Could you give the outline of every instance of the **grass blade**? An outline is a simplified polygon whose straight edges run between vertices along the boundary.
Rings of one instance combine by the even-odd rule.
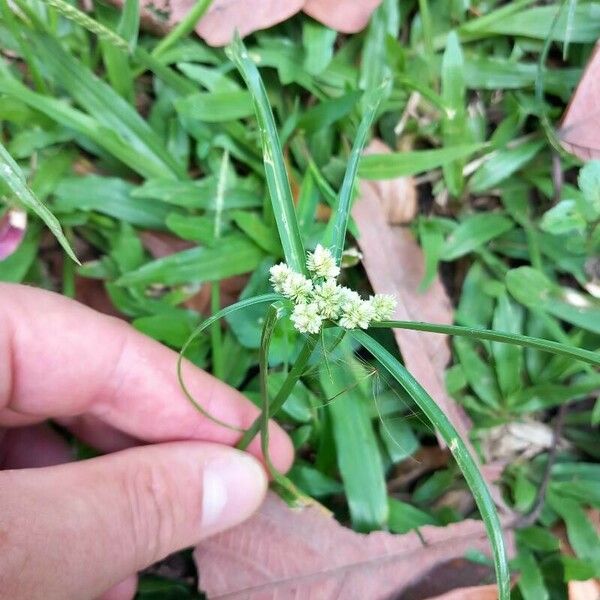
[[[151,177],[154,171],[143,157],[132,151],[128,143],[111,129],[100,124],[93,118],[55,98],[34,92],[13,77],[5,66],[0,62],[0,92],[12,97],[46,115],[55,121],[85,136],[142,176]]]
[[[384,321],[376,323],[372,323],[370,327],[379,328],[397,328],[465,337],[481,340],[486,340],[532,348],[578,360],[600,367],[600,353],[587,350],[552,341],[519,334],[507,333],[483,329],[453,325],[445,325],[421,322],[403,321]]]
[[[510,600],[510,577],[501,526],[493,500],[477,465],[453,426],[435,402],[397,359],[384,348],[381,344],[364,332],[355,330],[350,332],[353,337],[370,352],[411,397],[446,441],[471,490],[484,522],[492,547],[500,600]]]
[[[159,42],[152,52],[153,57],[159,59],[164,55],[164,53],[179,41],[193,31],[199,21],[211,5],[212,0],[197,0],[196,4],[194,5],[181,22],[180,22]]]
[[[336,397],[335,401],[329,403],[327,409],[331,417],[331,422],[336,449],[337,461],[348,501],[353,529],[364,532],[386,528],[389,510],[384,469],[380,451],[365,396],[359,384],[369,373],[355,371],[361,367],[354,358],[350,347],[346,342],[343,346],[343,366],[330,370],[324,364],[320,370],[320,382],[328,398]]]
[[[80,264],[76,256],[64,234],[58,221],[52,213],[33,193],[26,183],[26,181],[19,167],[2,144],[0,142],[0,178],[19,202],[26,208],[32,211],[39,216],[53,233],[67,254],[78,264]]]
[[[462,158],[468,157],[483,148],[485,144],[469,144],[438,149],[367,155],[362,157],[359,172],[360,177],[372,180],[386,179],[414,175],[437,168]]]
[[[153,172],[155,177],[165,177],[173,179],[186,177],[185,170],[169,153],[158,135],[130,104],[129,104],[106,83],[80,63],[59,44],[47,35],[30,32],[29,39],[37,54],[45,57],[44,65],[55,81],[65,88],[75,101],[100,123],[116,132],[130,144],[130,151],[143,157],[147,165],[147,170]]]
[[[466,114],[465,101],[466,95],[465,72],[465,63],[458,35],[452,31],[448,36],[446,49],[443,56],[441,72],[442,90],[445,108],[442,124],[443,138],[445,147],[458,145],[466,141],[470,141],[466,124]],[[443,165],[444,176],[448,189],[453,196],[459,196],[463,189],[464,183],[463,175],[464,159]]]
[[[330,248],[337,263],[341,260],[350,213],[354,187],[359,163],[364,145],[372,123],[374,119],[383,94],[388,85],[387,81],[365,95],[365,110],[356,135],[346,169],[339,196],[337,208],[334,212],[333,230]]]
[[[145,68],[151,71],[166,84],[181,94],[188,94],[197,91],[196,86],[191,82],[174,71],[144,49],[138,46],[132,49],[133,39],[128,41],[93,19],[64,0],[45,0],[46,4],[55,8],[60,14],[96,35],[101,39],[109,41],[113,46],[130,55]]]
[[[278,229],[287,264],[297,272],[305,273],[305,254],[295,211],[291,190],[284,163],[282,149],[279,141],[277,129],[273,115],[263,83],[255,63],[251,60],[245,47],[240,39],[236,38],[226,51],[228,55],[236,65],[245,81],[252,96],[260,131],[263,151],[265,173]]]

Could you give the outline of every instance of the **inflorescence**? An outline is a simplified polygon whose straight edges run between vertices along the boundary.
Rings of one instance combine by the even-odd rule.
[[[371,321],[381,321],[391,318],[396,306],[396,301],[392,295],[377,294],[366,300],[362,299],[357,292],[337,284],[336,279],[341,271],[331,252],[319,244],[313,252],[309,252],[306,265],[310,275],[310,279],[294,271],[285,263],[275,264],[270,270],[270,280],[275,291],[293,301],[295,306],[291,315],[291,320],[297,330],[303,333],[315,334],[319,332],[324,320],[331,320],[346,329],[367,328]]]

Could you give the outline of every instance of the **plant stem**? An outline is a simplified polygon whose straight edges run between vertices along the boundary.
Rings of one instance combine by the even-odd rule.
[[[281,408],[291,393],[295,385],[302,375],[316,345],[316,340],[310,337],[303,346],[295,362],[278,392],[272,402],[270,402],[268,409],[271,415],[276,414]],[[250,427],[245,432],[237,445],[238,449],[245,450],[261,429],[261,416],[259,416]]]
[[[211,5],[212,0],[198,0],[194,6],[187,14],[182,21],[161,40],[153,50],[151,54],[153,58],[160,59],[163,54],[180,40],[185,37],[194,30],[197,24]]]
[[[214,376],[220,379],[223,379],[224,368],[222,346],[222,333],[219,321],[215,321],[211,326],[212,361],[212,371]],[[217,314],[220,309],[221,298],[220,291],[220,284],[217,280],[210,284],[211,288],[211,315]]]

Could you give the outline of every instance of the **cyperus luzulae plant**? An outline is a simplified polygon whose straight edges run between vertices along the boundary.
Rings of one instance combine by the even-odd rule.
[[[192,342],[211,325],[234,312],[259,304],[268,305],[262,331],[259,359],[262,406],[260,415],[252,426],[242,434],[238,447],[244,449],[260,431],[263,451],[268,463],[268,421],[282,406],[305,371],[323,328],[336,328],[339,333],[338,340],[347,335],[366,349],[412,398],[447,443],[471,490],[485,525],[492,547],[500,599],[508,600],[510,596],[510,579],[501,525],[491,495],[475,461],[464,442],[442,410],[407,370],[402,363],[368,333],[371,328],[402,328],[468,337],[534,348],[580,360],[593,365],[600,365],[600,357],[597,353],[541,339],[489,330],[427,323],[389,320],[394,310],[395,302],[391,296],[377,295],[365,300],[355,292],[337,283],[360,155],[378,107],[383,88],[371,93],[365,100],[363,116],[356,135],[339,195],[323,240],[312,252],[306,253],[299,228],[276,125],[258,69],[247,52],[239,38],[226,51],[239,70],[252,96],[260,133],[267,184],[285,261],[270,268],[270,279],[274,292],[245,299],[216,313],[197,328],[183,347],[178,365],[178,375],[185,394],[198,410],[207,414],[186,388],[182,375],[182,357]],[[305,335],[304,344],[276,395],[271,399],[268,388],[268,366],[269,348],[273,332],[281,319],[290,319],[295,329]]]

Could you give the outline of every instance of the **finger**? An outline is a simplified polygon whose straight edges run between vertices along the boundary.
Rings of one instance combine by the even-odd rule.
[[[93,415],[88,414],[75,417],[68,417],[54,420],[66,428],[78,439],[98,450],[104,453],[115,452],[141,444],[140,440],[126,434],[116,429]]]
[[[205,537],[241,522],[259,507],[267,488],[267,478],[260,464],[249,455],[227,447],[201,442],[180,442],[134,448],[87,461],[39,469],[0,472],[0,530],[4,533],[0,539],[0,577],[6,597],[35,598],[56,599],[97,597],[135,572],[178,550],[193,545]]]
[[[132,575],[114,586],[104,593],[101,596],[98,600],[133,600],[137,591],[138,579],[136,575]]]
[[[236,443],[241,434],[220,426],[199,414],[183,396],[176,377],[177,354],[133,330],[121,321],[95,312],[67,298],[41,290],[0,283],[0,353],[10,359],[0,363],[0,424],[14,424],[20,421],[90,414],[130,436],[152,442],[187,439],[201,439],[228,444]],[[219,419],[242,429],[248,428],[257,416],[257,408],[236,391],[188,363],[185,370],[187,386],[202,405]],[[282,471],[290,467],[293,452],[289,437],[273,423],[270,432],[270,449],[274,465]],[[256,440],[250,450],[260,453]]]
[[[43,467],[61,464],[73,460],[73,453],[70,447],[62,437],[47,425],[37,425],[33,426],[11,429],[7,430],[0,443],[0,469],[22,469],[38,467]]]

